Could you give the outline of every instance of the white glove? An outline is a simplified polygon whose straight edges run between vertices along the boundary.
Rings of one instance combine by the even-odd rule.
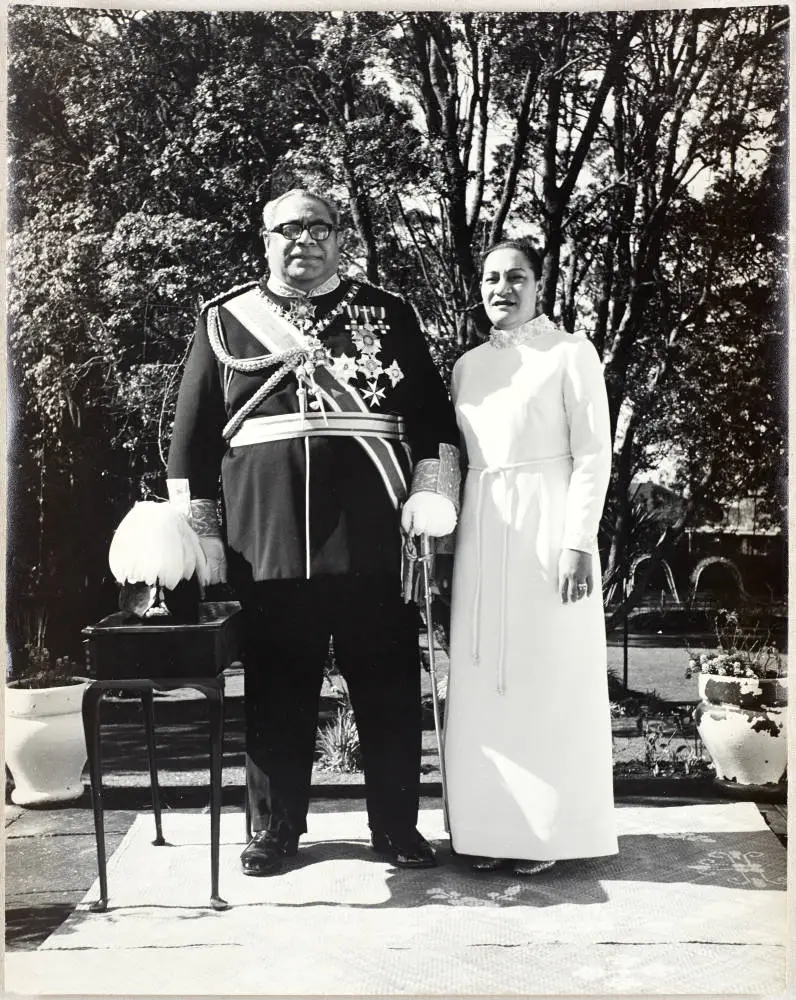
[[[451,533],[455,528],[457,517],[453,502],[440,494],[429,491],[421,490],[409,496],[403,507],[401,518],[402,529],[409,535],[427,535],[431,537],[440,537]]]
[[[203,586],[225,583],[227,578],[227,569],[224,545],[221,538],[213,536],[199,536],[199,542],[206,559],[206,569],[205,578],[200,580]]]

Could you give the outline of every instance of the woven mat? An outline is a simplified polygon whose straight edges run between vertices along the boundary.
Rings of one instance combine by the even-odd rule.
[[[7,955],[7,989],[70,993],[242,994],[496,993],[517,995],[643,993],[777,993],[784,987],[785,889],[786,853],[752,803],[618,808],[620,854],[614,858],[562,862],[549,872],[524,880],[510,874],[477,875],[448,854],[440,810],[423,811],[419,828],[440,847],[442,868],[421,872],[397,871],[368,850],[363,812],[313,814],[297,858],[278,878],[254,879],[240,874],[238,858],[243,842],[243,816],[222,815],[221,892],[232,908],[220,914],[209,909],[209,816],[168,814],[163,817],[167,847],[153,847],[154,821],[140,814],[109,863],[110,908],[106,914],[87,913],[87,904],[99,894],[96,883],[73,915],[33,955]]]

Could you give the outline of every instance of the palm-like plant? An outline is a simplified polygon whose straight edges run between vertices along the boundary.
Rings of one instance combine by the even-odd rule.
[[[317,762],[319,769],[336,773],[353,773],[362,770],[362,762],[359,736],[353,712],[350,708],[340,708],[334,721],[321,727],[316,740]]]

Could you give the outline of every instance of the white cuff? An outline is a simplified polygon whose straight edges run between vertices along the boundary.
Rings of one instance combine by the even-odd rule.
[[[190,489],[189,481],[186,477],[185,479],[167,479],[167,488],[169,503],[185,516],[189,523],[191,522]]]
[[[562,541],[562,549],[571,549],[583,552],[591,555],[596,549],[596,538],[580,534],[574,533],[570,535],[565,535]]]

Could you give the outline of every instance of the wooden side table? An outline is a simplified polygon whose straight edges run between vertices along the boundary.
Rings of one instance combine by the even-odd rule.
[[[228,905],[219,895],[220,808],[221,804],[224,686],[223,671],[238,659],[240,606],[235,602],[208,602],[200,605],[198,620],[190,624],[175,623],[170,616],[155,616],[145,619],[136,619],[123,612],[117,612],[82,630],[90,683],[84,694],[82,709],[89,765],[100,885],[100,899],[91,905],[91,911],[100,912],[107,910],[108,897],[102,781],[99,705],[108,690],[128,690],[140,693],[143,706],[156,832],[155,845],[164,845],[155,752],[153,690],[196,689],[207,698],[209,709],[210,750],[211,878],[211,907],[224,910]]]

